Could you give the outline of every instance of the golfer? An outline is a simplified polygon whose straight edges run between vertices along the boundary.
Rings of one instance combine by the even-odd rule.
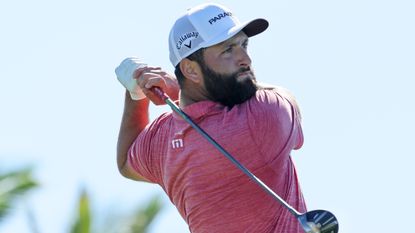
[[[147,66],[135,58],[126,58],[116,69],[117,77],[126,88],[125,105],[118,139],[117,160],[120,173],[130,179],[154,183],[161,186],[188,225],[192,233],[237,233],[241,232],[258,233],[304,233],[296,218],[238,169],[175,112],[164,113],[152,122],[149,121],[149,103],[162,104],[162,100],[157,97],[150,89],[157,86],[174,99],[186,114],[224,148],[283,199],[300,212],[306,212],[306,207],[290,152],[301,147],[303,143],[303,138],[299,108],[293,96],[282,88],[260,85],[256,79],[248,52],[248,39],[266,30],[269,23],[264,19],[256,19],[243,23],[238,20],[232,11],[223,6],[215,4],[203,4],[190,9],[176,21],[171,29],[169,37],[170,59],[175,69],[175,75],[170,75],[158,67]]]

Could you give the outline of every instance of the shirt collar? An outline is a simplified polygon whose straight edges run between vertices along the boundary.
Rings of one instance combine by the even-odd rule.
[[[199,119],[201,117],[211,112],[221,110],[225,108],[224,106],[218,103],[208,100],[204,100],[206,101],[200,101],[186,106],[181,110],[184,112],[193,120]],[[182,119],[182,117],[177,113],[173,111],[173,117],[176,119]],[[177,101],[176,104],[178,104]]]

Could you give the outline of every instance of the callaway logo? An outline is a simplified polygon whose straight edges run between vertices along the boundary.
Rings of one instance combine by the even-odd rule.
[[[176,47],[178,50],[182,48],[182,44],[183,45],[190,49],[192,45],[191,41],[193,40],[191,39],[195,39],[199,37],[199,33],[194,31],[195,32],[189,32],[181,36],[180,37],[177,43],[176,42]],[[187,43],[184,43],[188,40],[191,40]]]
[[[228,16],[232,16],[232,13],[230,12],[223,12],[212,18],[208,21],[211,25],[212,24],[219,20]]]

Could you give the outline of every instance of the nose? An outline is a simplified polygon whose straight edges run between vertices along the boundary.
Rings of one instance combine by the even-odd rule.
[[[241,48],[243,47],[239,48],[238,61],[238,66],[241,67],[249,67],[251,65],[251,61],[250,57],[246,48]]]

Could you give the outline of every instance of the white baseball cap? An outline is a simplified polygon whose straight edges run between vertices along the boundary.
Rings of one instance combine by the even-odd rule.
[[[256,35],[266,30],[268,26],[268,21],[261,18],[255,19],[247,22],[241,23],[231,11],[227,8],[218,4],[211,3],[207,3],[188,9],[186,13],[177,19],[170,32],[169,39],[170,60],[174,67],[183,59],[200,49],[208,47],[222,42],[242,31],[249,37]]]

